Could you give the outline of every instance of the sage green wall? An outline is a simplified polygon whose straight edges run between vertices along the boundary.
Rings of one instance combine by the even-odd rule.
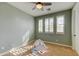
[[[71,34],[71,10],[67,10],[63,11],[51,14],[41,16],[35,17],[35,39],[39,39],[39,38],[46,41],[58,43],[68,45],[72,46],[70,45],[72,45]],[[52,33],[44,33],[46,32],[40,33],[38,31],[38,20],[39,18],[43,18],[43,19],[45,22],[44,18],[46,17],[50,17],[50,16],[54,17],[55,21],[54,26],[55,31],[53,32],[56,32],[56,16],[59,15],[65,15],[65,26],[64,24],[65,28],[65,31],[64,29],[65,33],[64,34],[60,34]],[[45,27],[44,25],[43,27]]]

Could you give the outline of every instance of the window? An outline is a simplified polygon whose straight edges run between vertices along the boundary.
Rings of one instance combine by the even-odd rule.
[[[43,32],[43,29],[45,32],[47,32],[47,33],[53,33],[54,32],[54,23],[56,21],[56,27],[55,27],[56,28],[56,32],[57,34],[64,34],[64,15],[58,16],[56,17],[56,20],[54,22],[54,18],[53,17],[46,18],[43,20],[43,19],[40,19],[38,20],[38,31],[39,33]],[[57,21],[56,20],[57,20]],[[43,22],[44,21],[44,22]],[[44,24],[43,24],[44,23]]]
[[[56,33],[63,34],[64,32],[64,15],[60,16],[57,16],[57,28]]]
[[[50,28],[49,26],[50,32],[53,32],[53,20],[55,19],[51,18],[50,19],[49,24]]]
[[[46,17],[45,22],[45,32],[48,32],[49,31],[48,26],[48,19]]]
[[[43,32],[43,20],[41,18],[38,22],[38,32]]]
[[[53,20],[55,19],[51,18],[46,18],[45,21],[45,32],[53,32]]]

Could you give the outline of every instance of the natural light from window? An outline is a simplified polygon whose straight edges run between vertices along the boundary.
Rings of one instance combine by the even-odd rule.
[[[38,30],[39,32],[43,32],[43,20],[41,18],[38,22]]]
[[[53,25],[54,19],[52,18],[46,18],[45,21],[45,32],[53,32]]]
[[[60,16],[57,16],[57,31],[55,32],[60,33],[64,33],[64,15]]]

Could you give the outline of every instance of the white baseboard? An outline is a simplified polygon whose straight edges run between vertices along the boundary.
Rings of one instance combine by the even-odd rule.
[[[68,45],[56,43],[53,42],[43,41],[47,43],[54,44],[62,46],[68,47],[72,48],[73,47]]]
[[[68,47],[72,48],[73,47],[68,45],[56,43],[47,41],[44,41],[44,42],[52,44],[54,44],[62,46]],[[28,43],[28,44],[34,41],[36,40],[33,40]]]

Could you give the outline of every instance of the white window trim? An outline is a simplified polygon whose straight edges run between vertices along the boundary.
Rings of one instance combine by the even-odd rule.
[[[54,17],[48,17],[47,19],[53,18],[53,32],[50,32],[50,24],[49,26],[50,19],[48,22],[48,31],[46,32],[45,30],[45,33],[50,33],[48,34],[52,33],[50,34],[54,33]],[[45,23],[45,22],[44,21],[44,23]]]
[[[56,34],[64,34],[65,32],[64,28],[65,30],[65,15],[59,15],[57,16],[56,17]],[[63,31],[64,32],[57,32],[57,17],[60,17],[58,16],[63,16],[64,18],[64,23],[63,26],[64,24]]]
[[[43,19],[39,19],[38,22],[38,31],[39,33],[43,33]],[[42,31],[39,31],[39,20],[42,20]]]

